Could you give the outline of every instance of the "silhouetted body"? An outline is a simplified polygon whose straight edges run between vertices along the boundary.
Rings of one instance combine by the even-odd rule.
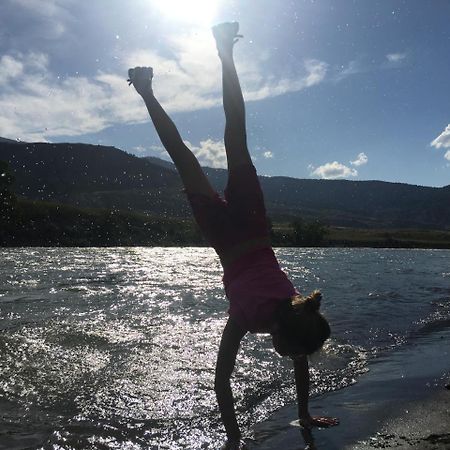
[[[178,131],[153,94],[151,82],[154,71],[148,67],[137,67],[129,71],[129,80],[143,98],[160,139],[174,162],[181,177],[196,220],[205,236],[218,254],[224,269],[223,279],[226,293],[230,302],[229,317],[222,335],[216,367],[215,388],[220,411],[228,439],[223,448],[231,450],[244,448],[235,413],[230,382],[241,340],[247,332],[270,333],[277,353],[292,357],[297,389],[300,421],[307,428],[316,425],[333,425],[338,422],[334,419],[319,417],[311,417],[308,412],[309,374],[307,355],[320,348],[329,335],[329,326],[318,311],[321,297],[317,292],[308,297],[301,297],[279,266],[270,244],[269,233],[263,196],[257,175],[247,147],[244,101],[233,58],[233,49],[238,37],[238,23],[225,23],[212,28],[222,66],[223,102],[226,120],[224,139],[229,175],[223,199],[213,189],[195,156],[184,143]]]

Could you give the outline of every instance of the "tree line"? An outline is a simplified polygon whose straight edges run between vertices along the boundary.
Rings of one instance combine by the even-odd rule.
[[[5,162],[0,161],[0,246],[202,246],[207,245],[198,228],[192,219],[175,219],[117,210],[79,208],[71,205],[17,198],[13,190],[14,179]],[[283,231],[279,231],[269,220],[271,237],[274,246],[320,246],[328,229],[319,222],[308,222],[297,218]]]

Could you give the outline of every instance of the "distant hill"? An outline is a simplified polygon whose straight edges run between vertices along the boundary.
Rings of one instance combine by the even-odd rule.
[[[172,171],[176,172],[176,170],[175,166],[172,162],[168,161],[155,157],[149,156],[145,156],[147,157],[143,157],[143,159],[158,166],[163,167]]]
[[[81,207],[106,208],[180,218],[189,217],[190,211],[178,176],[171,163],[157,158],[140,158],[113,147],[65,143],[58,144],[36,143],[21,143],[0,141],[0,159],[8,162],[15,179],[14,189],[17,194],[29,199],[59,202]],[[450,229],[450,186],[435,188],[377,181],[318,180],[283,177],[260,177],[262,187],[265,194],[269,216],[275,221],[289,221],[296,217],[321,220],[329,225],[368,228],[407,228]],[[222,191],[227,179],[226,170],[204,168],[215,188]]]
[[[19,141],[17,141],[5,138],[0,137],[0,143],[4,143],[15,144],[22,143]]]
[[[189,208],[185,202],[181,183],[177,173],[139,158],[113,147],[66,143],[54,144],[38,143],[16,144],[0,143],[0,159],[8,162],[15,179],[14,188],[17,194],[29,199],[65,203],[80,207],[103,208],[141,212],[172,216],[185,216],[189,214]]]

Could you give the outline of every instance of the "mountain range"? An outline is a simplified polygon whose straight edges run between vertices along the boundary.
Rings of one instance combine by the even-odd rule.
[[[70,143],[23,143],[0,138],[0,159],[7,162],[14,179],[13,189],[18,196],[29,199],[68,204],[81,207],[131,211],[166,217],[181,218],[190,217],[190,210],[178,174],[171,163],[154,157],[141,158],[116,148],[97,145]],[[309,220],[319,220],[328,225],[361,228],[404,228],[450,230],[450,185],[439,188],[378,181],[360,181],[301,179],[279,176],[259,176],[264,193],[269,217],[275,222],[291,221],[299,217]],[[227,180],[227,172],[222,169],[204,168],[216,190],[222,192]]]

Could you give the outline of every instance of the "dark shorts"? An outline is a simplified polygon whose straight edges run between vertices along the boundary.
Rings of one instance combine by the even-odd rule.
[[[224,199],[217,194],[212,198],[205,195],[187,193],[195,218],[203,234],[220,256],[225,255],[231,248],[255,238],[268,237],[269,234],[263,195],[254,165],[242,165],[230,171],[227,185],[224,192]]]

